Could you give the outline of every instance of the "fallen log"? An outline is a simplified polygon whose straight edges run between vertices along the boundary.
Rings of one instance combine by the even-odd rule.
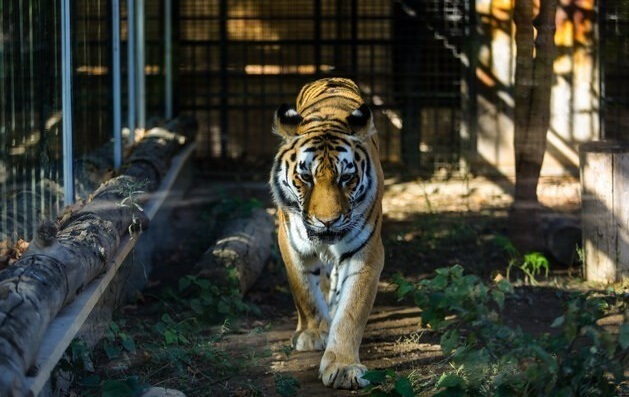
[[[254,209],[249,216],[235,219],[228,223],[222,236],[218,238],[215,244],[207,250],[195,267],[197,275],[212,279],[225,279],[230,268],[236,269],[239,281],[240,291],[243,296],[252,287],[262,273],[271,254],[271,249],[273,245],[273,237],[275,226],[272,216],[263,209]]]
[[[0,273],[0,396],[23,396],[25,373],[38,370],[32,366],[43,335],[49,323],[65,305],[72,301],[81,290],[110,266],[123,236],[128,233],[134,233],[146,226],[146,218],[142,216],[142,207],[149,198],[148,192],[156,189],[167,170],[170,159],[187,142],[184,136],[158,128],[150,130],[138,145],[118,176],[102,184],[88,203],[74,212],[66,214],[58,224],[48,220],[38,228],[36,236],[22,258]]]

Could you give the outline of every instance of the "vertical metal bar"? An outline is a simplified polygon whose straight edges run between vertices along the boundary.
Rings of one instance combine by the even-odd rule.
[[[352,74],[356,79],[358,76],[358,0],[352,0],[351,3],[351,66],[350,64]]]
[[[127,68],[128,88],[128,117],[129,139],[130,143],[133,144],[135,139],[136,118],[136,97],[135,54],[135,13],[134,0],[127,0],[127,58],[128,64]]]
[[[62,118],[63,122],[62,129],[63,165],[64,197],[64,201],[65,205],[74,204],[73,146],[72,113],[72,76],[73,68],[72,64],[71,29],[70,23],[71,19],[70,6],[71,0],[61,0],[61,32],[62,74],[61,78],[62,82]]]
[[[172,51],[172,0],[165,0],[164,11],[164,50],[165,86],[165,118],[170,120],[173,116],[173,88]]]
[[[137,9],[136,12],[136,32],[137,46],[136,50],[137,82],[137,122],[138,128],[143,129],[146,127],[146,97],[145,74],[145,30],[144,26],[145,14],[145,4],[144,0],[136,0]]]
[[[606,133],[605,116],[607,111],[606,90],[606,80],[605,76],[606,70],[606,54],[607,36],[609,32],[607,28],[607,7],[606,0],[600,0],[598,8],[598,20],[597,27],[598,39],[598,54],[599,76],[599,129],[599,139],[602,140],[606,138]]]
[[[121,117],[122,111],[121,96],[121,51],[120,46],[121,42],[120,35],[120,0],[112,0],[112,67],[113,89],[113,127],[114,149],[114,166],[117,170],[122,164],[122,124]]]
[[[36,2],[31,1],[28,10],[28,47],[30,50],[28,55],[29,65],[29,79],[30,77],[29,87],[30,95],[28,131],[35,131],[39,126],[36,122],[37,113],[35,109],[36,102],[35,89],[35,81],[36,77],[35,66],[35,62],[36,52],[34,40],[34,33],[35,25],[33,15],[34,11],[33,8],[37,6]],[[33,201],[27,204],[27,208],[30,208],[30,218],[34,226],[40,222],[39,214],[44,212],[43,206],[41,200],[44,190],[39,188],[43,185],[38,183],[38,175],[42,165],[41,162],[31,168],[30,172],[31,190],[33,193],[31,200]],[[33,232],[32,226],[28,232],[29,234]]]
[[[334,18],[335,26],[334,56],[333,65],[338,68],[341,64],[341,60],[343,57],[343,50],[346,46],[341,43],[345,36],[344,32],[345,30],[344,16],[342,4],[341,0],[336,0],[335,5],[335,20]]]
[[[9,162],[5,151],[8,147],[7,136],[8,138],[8,132],[6,124],[7,117],[6,112],[8,105],[6,97],[7,95],[5,84],[5,80],[7,75],[7,71],[5,65],[6,51],[5,44],[8,44],[8,40],[0,40],[0,120],[3,120],[0,124],[0,148],[2,148],[2,159],[0,159],[0,200],[2,200],[0,206],[0,238],[9,238],[9,231],[7,226],[8,210],[7,212],[8,196],[8,189],[6,183],[9,178]],[[5,10],[4,5],[0,11],[0,29],[5,32]]]
[[[220,85],[221,89],[220,98],[220,121],[221,125],[220,134],[220,152],[222,158],[226,158],[228,153],[228,91],[229,87],[228,82],[228,33],[227,29],[228,7],[227,0],[221,0],[220,3],[219,15],[220,33]]]
[[[321,74],[322,54],[322,32],[321,34],[322,29],[321,0],[314,0],[314,21],[315,25],[314,28],[314,43],[315,65],[315,75],[319,78]]]

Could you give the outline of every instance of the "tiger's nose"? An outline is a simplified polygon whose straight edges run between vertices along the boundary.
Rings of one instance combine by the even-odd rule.
[[[321,219],[315,216],[314,219],[322,224],[327,228],[329,228],[334,224],[340,220],[342,216],[340,215],[335,218],[333,218]]]

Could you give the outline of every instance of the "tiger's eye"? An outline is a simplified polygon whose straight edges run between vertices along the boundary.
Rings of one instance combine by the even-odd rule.
[[[305,182],[310,183],[314,180],[313,179],[311,174],[302,173],[304,174],[299,174],[299,177]]]
[[[354,176],[354,174],[352,173],[349,173],[341,175],[340,180],[341,183],[346,183],[350,181]]]

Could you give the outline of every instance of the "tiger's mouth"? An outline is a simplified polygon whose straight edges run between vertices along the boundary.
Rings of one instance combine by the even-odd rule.
[[[316,243],[333,244],[337,242],[342,239],[346,232],[345,230],[332,230],[328,229],[322,230],[317,230],[307,227],[306,230],[309,238],[311,242]]]

